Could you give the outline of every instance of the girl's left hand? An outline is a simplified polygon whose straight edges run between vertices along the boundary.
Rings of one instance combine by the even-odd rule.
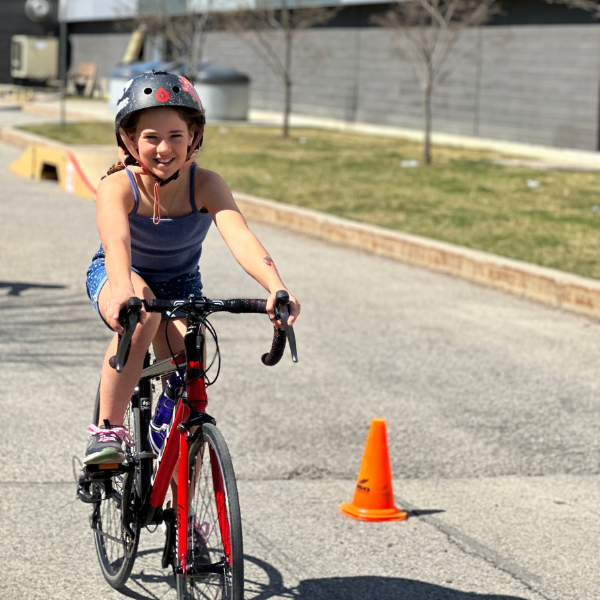
[[[283,329],[283,325],[281,321],[276,318],[274,310],[276,293],[278,291],[273,291],[269,296],[266,307],[267,313],[274,327],[278,327],[279,329]],[[301,305],[293,295],[285,288],[281,288],[288,292],[290,300],[289,304],[290,306],[290,317],[288,320],[288,325],[292,326],[300,313]]]

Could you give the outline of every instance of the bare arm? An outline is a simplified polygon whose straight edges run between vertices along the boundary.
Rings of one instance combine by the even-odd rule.
[[[275,293],[279,290],[286,290],[290,295],[290,325],[294,323],[300,312],[300,304],[283,283],[272,258],[264,247],[248,227],[234,200],[230,190],[220,176],[208,171],[202,171],[202,176],[198,178],[197,197],[210,213],[219,231],[234,257],[244,270],[263,286],[270,294],[267,303],[267,311],[272,321],[274,321],[274,307]]]
[[[123,178],[117,174],[101,181],[98,187],[96,202],[97,224],[106,257],[105,263],[111,294],[107,306],[101,307],[101,311],[111,327],[117,331],[121,330],[118,320],[119,311],[129,298],[135,294],[131,279],[131,247],[128,214],[132,208],[132,203],[128,193],[128,186],[123,185]]]

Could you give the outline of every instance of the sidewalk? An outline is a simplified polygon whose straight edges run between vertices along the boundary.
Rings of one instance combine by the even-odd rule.
[[[107,102],[99,100],[92,100],[74,99],[70,98],[66,100],[66,115],[69,120],[84,120],[110,122],[114,120],[114,111],[110,109]],[[21,106],[21,111],[32,114],[60,118],[61,104],[60,100],[40,100],[26,103]]]
[[[363,224],[311,210],[291,206],[234,191],[234,197],[246,217],[304,233],[334,243],[349,246],[407,263],[452,275],[556,307],[594,317],[600,317],[600,281],[419,236]],[[567,150],[434,133],[434,143],[493,150],[507,154],[535,157],[544,168],[573,168],[577,164],[593,170],[600,169],[600,153]],[[71,162],[86,184],[78,187],[85,190],[85,197],[92,198],[95,190],[85,180],[95,183],[114,161],[114,153],[107,148],[69,147],[9,128],[3,128],[0,132],[0,140],[22,147],[30,145],[50,145],[65,154],[61,163]],[[292,114],[292,126],[315,127],[417,139],[421,132],[363,124],[352,124]],[[69,99],[66,104],[67,118],[111,121],[113,117],[107,103],[101,101]],[[58,100],[25,104],[23,110],[32,114],[58,116],[60,107]],[[251,111],[250,125],[277,125],[282,116],[276,113]],[[60,183],[63,188],[72,190],[76,186]],[[22,163],[29,165],[30,160],[27,156]]]

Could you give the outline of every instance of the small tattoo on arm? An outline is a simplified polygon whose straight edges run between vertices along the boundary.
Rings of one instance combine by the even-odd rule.
[[[272,259],[269,255],[265,255],[264,259],[263,257],[263,262],[268,266],[273,266],[273,261]]]

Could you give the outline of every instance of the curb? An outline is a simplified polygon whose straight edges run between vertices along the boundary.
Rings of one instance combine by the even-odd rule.
[[[50,147],[67,148],[63,144],[35,134],[23,131],[16,130],[11,127],[5,127],[0,129],[0,141],[3,141],[13,146],[24,149],[33,144],[46,147]]]
[[[370,252],[374,254],[461,278],[523,297],[554,307],[593,317],[600,317],[600,281],[533,264],[415,235],[364,224],[304,208],[296,207],[234,191],[233,195],[243,215],[247,218],[282,227],[334,243]],[[49,143],[45,138],[9,129],[0,130],[0,140],[24,148],[32,145],[67,150],[64,145]],[[82,171],[75,157],[69,153],[76,171]]]
[[[90,146],[72,146],[31,133],[7,127],[0,130],[0,140],[25,150],[20,158],[11,164],[9,168],[20,175],[38,180],[42,178],[44,167],[53,167],[60,187],[71,193],[90,199],[95,199],[96,189],[92,182],[99,180],[109,166],[118,160],[116,151],[106,154],[98,151],[98,147]],[[95,166],[101,165],[106,162],[99,175]],[[114,153],[114,157],[108,156]]]
[[[600,317],[600,281],[472,249],[411,234],[398,232],[375,226],[367,225],[303,208],[290,206],[234,191],[234,198],[245,217],[300,232],[326,241],[370,252],[374,254],[454,276],[540,302],[550,306],[594,317]]]

